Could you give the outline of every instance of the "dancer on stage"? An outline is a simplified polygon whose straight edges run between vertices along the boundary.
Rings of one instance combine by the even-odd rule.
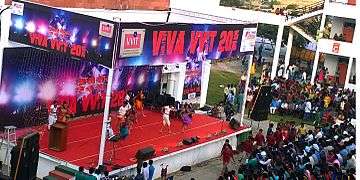
[[[57,114],[58,108],[57,101],[54,101],[52,105],[50,107],[50,111],[48,119],[48,128],[50,131],[50,127],[54,124],[56,123],[57,119]]]
[[[192,121],[192,116],[190,115],[191,113],[188,108],[184,107],[184,108],[181,114],[183,124],[182,131],[183,133],[186,130],[191,123]]]
[[[134,107],[132,106],[130,106],[130,109],[128,109],[125,115],[125,121],[128,125],[130,129],[131,128],[133,124],[137,122],[136,113],[136,111]]]
[[[130,108],[130,104],[129,106],[127,102],[124,102],[122,106],[119,109],[116,120],[114,123],[116,129],[119,129],[120,128],[120,124],[124,122],[125,122],[125,116],[127,112]]]
[[[168,128],[168,133],[172,133],[171,132],[170,124],[171,126],[170,119],[170,112],[173,108],[167,105],[165,106],[164,106],[162,110],[163,114],[163,125],[160,131],[160,133],[162,133],[164,128],[168,127],[166,128]]]
[[[70,113],[69,106],[67,103],[68,102],[63,102],[62,107],[61,105],[58,119],[59,122],[66,123],[69,117],[70,117]]]
[[[110,139],[114,137],[115,135],[113,130],[111,126],[111,116],[110,118],[109,116],[108,121],[106,121],[107,125],[106,123],[106,138],[107,136],[109,140]]]
[[[144,114],[143,110],[144,106],[143,108],[143,102],[145,98],[145,96],[142,90],[140,90],[135,98],[134,104],[137,111],[138,112],[140,113],[141,111],[142,116],[145,117],[147,117]]]

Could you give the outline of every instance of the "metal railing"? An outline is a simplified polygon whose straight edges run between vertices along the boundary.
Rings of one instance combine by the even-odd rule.
[[[316,2],[312,4],[295,9],[290,12],[289,13],[290,16],[297,17],[314,12],[320,10],[322,10],[324,8],[324,4],[325,4],[324,0],[322,0],[317,2]]]

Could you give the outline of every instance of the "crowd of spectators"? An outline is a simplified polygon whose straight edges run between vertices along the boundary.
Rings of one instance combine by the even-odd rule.
[[[247,155],[246,164],[240,164],[237,171],[225,169],[224,174],[218,178],[221,180],[265,179],[285,179],[283,180],[291,179],[295,180],[299,179],[320,180],[355,179],[355,128],[348,120],[338,125],[329,123],[322,127],[316,127],[315,130],[309,130],[303,125],[297,128],[291,123],[278,124],[275,130],[272,123],[265,134],[261,128],[254,137],[250,136],[240,147]],[[227,165],[232,156],[231,152],[224,160],[224,165]],[[224,146],[223,151],[229,146],[227,141]]]
[[[87,174],[84,170],[84,167],[80,166],[77,173],[75,175],[75,180],[109,180],[114,178],[109,176],[109,172],[100,168],[95,168],[93,167],[89,168],[89,170]]]
[[[346,120],[355,119],[355,97],[356,95],[354,90],[344,89],[338,86],[336,83],[330,84],[326,75],[326,68],[320,68],[315,84],[311,85],[309,82],[305,71],[296,70],[293,64],[286,71],[280,70],[278,71],[278,75],[272,82],[269,77],[270,76],[263,75],[261,82],[252,82],[249,89],[247,100],[248,108],[252,105],[260,86],[263,85],[271,85],[272,89],[272,101],[270,105],[270,113],[272,114],[287,115],[318,123],[325,123],[329,122],[334,123],[340,123]]]

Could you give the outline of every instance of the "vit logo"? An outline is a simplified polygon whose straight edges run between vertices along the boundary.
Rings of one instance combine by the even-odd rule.
[[[137,34],[136,32],[133,34],[126,34],[125,36],[125,40],[124,49],[131,49],[140,48],[140,46],[141,34]]]
[[[334,43],[333,45],[332,52],[337,53],[339,53],[340,48],[340,44],[338,43]]]
[[[102,24],[101,29],[101,31],[107,33],[111,33],[112,29],[112,26],[111,28],[109,24]]]
[[[100,20],[99,35],[101,35],[107,37],[112,38],[114,29],[114,25],[113,24],[101,21]]]
[[[23,16],[24,6],[24,4],[19,2],[12,2],[12,14]]]

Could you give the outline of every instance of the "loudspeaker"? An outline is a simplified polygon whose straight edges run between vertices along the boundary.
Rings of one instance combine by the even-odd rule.
[[[240,123],[234,118],[232,118],[229,123],[229,125],[232,129],[236,130],[239,129],[240,125]]]
[[[271,90],[271,86],[261,86],[259,91],[256,97],[255,102],[253,106],[251,111],[250,118],[256,121],[264,121],[268,119],[268,115],[270,106],[272,99]]]
[[[193,137],[191,138],[193,142],[193,143],[197,143],[199,141],[199,137],[195,136],[197,137]]]
[[[135,157],[137,158],[135,159],[145,160],[149,159],[153,156],[155,152],[154,148],[149,146],[150,147],[148,147],[141,149],[138,150]]]
[[[190,172],[191,170],[191,166],[184,166],[182,167],[181,167],[180,171],[186,172]]]
[[[39,156],[39,133],[35,132],[37,133],[31,133],[27,135],[21,139],[17,140],[19,141],[15,147],[11,150],[11,169],[10,176],[15,180],[32,180],[36,179],[36,175],[37,171]]]
[[[196,137],[192,137],[183,139],[182,143],[185,145],[190,145],[194,143],[197,143],[199,141],[199,137],[195,136]]]
[[[193,143],[193,139],[191,138],[187,138],[183,139],[182,143],[185,145],[191,145]]]

